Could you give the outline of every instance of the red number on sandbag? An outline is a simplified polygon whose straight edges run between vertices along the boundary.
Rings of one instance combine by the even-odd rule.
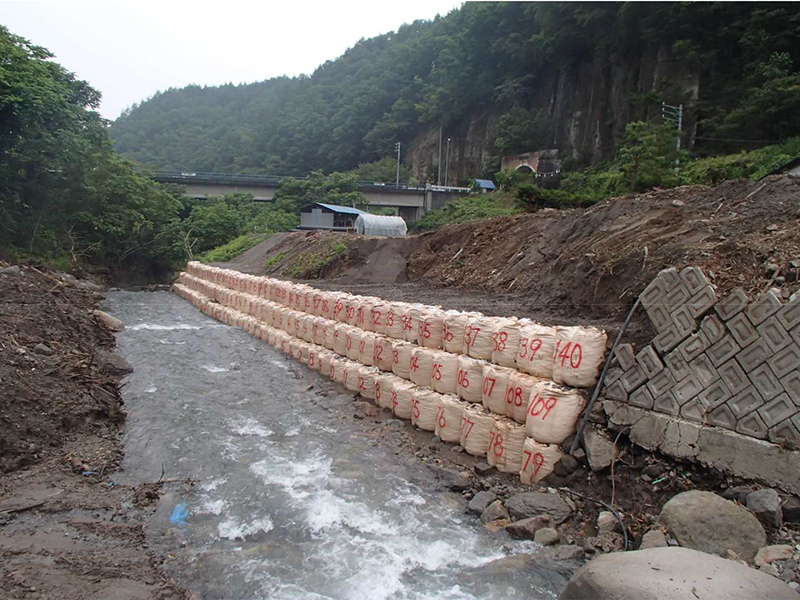
[[[531,402],[530,415],[534,417],[538,416],[543,412],[541,419],[545,420],[549,413],[557,404],[557,398],[553,397],[547,398],[548,399],[543,398],[537,394]]]
[[[446,426],[446,420],[444,414],[444,408],[440,406],[440,407],[437,408],[437,420],[438,426],[443,430]]]
[[[345,368],[343,375],[343,383],[345,386],[347,385],[348,373],[346,369]]]
[[[412,404],[412,415],[414,419],[418,419],[420,416],[419,404],[420,402],[419,400],[412,398],[411,402]]]
[[[481,328],[472,326],[470,325],[465,329],[464,340],[467,346],[472,346],[476,341]]]
[[[454,333],[450,331],[447,325],[443,324],[442,329],[443,334],[443,338],[445,342],[449,342],[453,341],[454,337]]]
[[[386,319],[386,325],[390,327],[393,326],[394,322],[394,313],[391,309],[387,312]]]
[[[469,388],[470,384],[468,377],[468,373],[466,370],[458,369],[457,380],[458,385],[466,389]]]
[[[441,371],[442,365],[437,363],[435,363],[432,368],[432,373],[431,375],[432,379],[437,380],[435,381],[440,381],[442,377],[442,373]]]
[[[375,394],[376,400],[380,400],[381,398],[381,393],[380,382],[376,380],[375,389]]]
[[[401,319],[403,323],[403,327],[405,331],[413,331],[413,317],[409,316],[405,315],[407,316],[402,316]]]
[[[373,325],[376,326],[380,326],[380,320],[382,315],[381,311],[373,310],[372,313],[372,317]]]
[[[312,366],[313,368],[315,361],[315,356],[313,352],[312,351],[309,355],[309,366]]]
[[[411,358],[410,365],[411,370],[415,371],[419,369],[418,361],[418,357],[415,356]]]
[[[431,335],[430,327],[430,323],[424,323],[424,326],[421,322],[420,325],[420,336],[426,339],[430,338],[432,334]]]
[[[331,363],[330,370],[330,378],[333,379],[335,378],[335,366],[332,364]]]
[[[346,317],[348,320],[352,320],[355,316],[355,307],[347,307],[346,310]]]
[[[567,359],[569,359],[569,366],[574,369],[579,368],[582,361],[582,348],[580,344],[576,343],[568,342],[561,352],[559,354],[559,349],[561,344],[561,340],[559,340],[554,355],[554,363],[560,358],[562,363],[559,365],[563,367]]]
[[[346,349],[349,350],[352,348],[352,340],[349,334],[347,335],[346,336]]]
[[[489,448],[491,448],[494,454],[499,457],[504,453],[504,439],[502,434],[497,434],[494,438],[493,442],[494,443],[490,442]]]
[[[329,307],[328,300],[324,299],[322,301],[322,312],[327,314],[329,310]]]
[[[527,456],[524,464],[523,471],[527,471],[530,464],[533,463],[534,467],[533,471],[533,475],[536,476],[541,468],[544,464],[544,456],[540,452],[532,453],[526,449],[523,453]]]
[[[399,364],[399,352],[400,351],[392,349],[393,357],[393,363],[395,364]]]
[[[495,378],[484,377],[482,390],[484,395],[491,396],[496,382]]]
[[[311,306],[311,302],[307,294],[305,297],[305,299],[304,306],[307,308]]]
[[[366,346],[366,342],[365,340],[361,340],[359,344],[359,354],[364,354]]]
[[[366,390],[364,377],[360,376],[359,375],[357,382],[359,391],[360,390]]]
[[[375,345],[373,354],[373,358],[375,362],[381,361],[382,359],[383,346],[381,345]]]
[[[397,396],[398,398],[398,393],[393,391],[391,395],[391,401],[394,413],[395,412],[398,405],[398,401]]]
[[[523,398],[522,397],[523,389],[520,387],[516,387],[512,386],[507,389],[506,396],[506,402],[509,404],[513,404],[518,407],[522,405]]]
[[[317,297],[315,297],[314,300],[314,310],[318,312],[319,308],[321,302],[321,298]]]
[[[474,422],[470,420],[465,417],[462,417],[461,429],[460,430],[461,434],[464,438],[465,443],[474,426]]]
[[[493,344],[493,351],[504,352],[506,346],[506,342],[508,338],[508,332],[493,332],[492,336]]]

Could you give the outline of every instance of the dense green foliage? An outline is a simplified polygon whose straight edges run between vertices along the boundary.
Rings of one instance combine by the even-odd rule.
[[[167,263],[174,258],[173,246],[181,204],[174,195],[134,169],[131,162],[115,154],[106,135],[105,124],[96,111],[100,96],[98,92],[53,61],[48,51],[12,34],[0,26],[0,192],[0,245],[16,253],[48,258],[62,265],[91,260],[117,266],[149,265],[155,262]]]
[[[572,78],[583,68],[596,64],[611,73],[626,68],[631,77],[643,78],[637,93],[615,100],[628,104],[628,121],[658,119],[661,100],[677,105],[688,97],[678,77],[662,74],[652,87],[643,57],[669,52],[677,63],[699,71],[700,100],[696,107],[698,151],[715,154],[755,148],[758,144],[719,140],[783,140],[800,132],[800,4],[764,2],[550,3],[471,2],[439,19],[409,23],[390,33],[361,41],[337,59],[324,63],[311,76],[282,77],[247,85],[169,89],[130,109],[113,124],[112,135],[120,152],[152,168],[304,175],[314,170],[345,171],[393,154],[393,143],[401,141],[405,149],[418,133],[454,123],[487,109],[501,115],[494,147],[498,153],[522,151],[558,139],[566,156],[570,138],[549,129],[556,109],[548,92],[561,77]],[[622,145],[625,121],[613,123],[614,139]],[[616,148],[605,148],[605,160],[613,160]],[[590,148],[575,148],[582,158]],[[602,85],[616,85],[609,77]]]
[[[198,256],[197,259],[204,262],[226,262],[238,256],[266,239],[265,235],[245,234],[235,238],[228,242],[204,253]]]

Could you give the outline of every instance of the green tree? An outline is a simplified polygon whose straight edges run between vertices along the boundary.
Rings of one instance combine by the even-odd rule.
[[[675,143],[675,137],[676,133],[674,127],[669,125],[655,125],[639,121],[630,123],[625,128],[625,142],[619,152],[620,158],[619,169],[626,177],[630,185],[630,193],[662,185],[667,186],[675,184],[677,177],[674,172],[675,161],[677,154]]]
[[[388,182],[392,183],[396,181],[397,171],[397,165],[396,158],[386,157],[371,163],[362,163],[353,171],[359,181],[380,182]],[[400,183],[408,183],[413,179],[411,170],[401,163],[400,168]]]
[[[239,236],[245,224],[244,216],[234,207],[223,201],[213,201],[207,204],[195,206],[186,222],[185,227],[197,241],[195,251],[200,252],[220,246]]]
[[[517,106],[502,115],[498,121],[495,142],[495,150],[500,156],[524,151],[545,149],[551,145],[551,132],[550,122],[542,111],[530,110]]]

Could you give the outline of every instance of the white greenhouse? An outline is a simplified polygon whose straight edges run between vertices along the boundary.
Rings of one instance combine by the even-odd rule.
[[[358,215],[355,221],[355,225],[356,233],[360,235],[379,236],[405,236],[407,233],[407,226],[405,221],[399,216],[385,216],[363,213]]]

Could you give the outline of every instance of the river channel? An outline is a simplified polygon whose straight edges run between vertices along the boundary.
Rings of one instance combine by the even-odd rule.
[[[406,455],[368,430],[375,425],[353,418],[353,395],[239,329],[219,323],[169,292],[109,292],[104,308],[127,324],[118,337],[118,352],[136,368],[122,390],[129,421],[126,426],[124,471],[118,481],[132,484],[157,480],[163,470],[167,479],[196,479],[195,485],[169,484],[147,528],[148,542],[168,558],[165,567],[174,579],[203,599],[462,599],[555,598],[566,582],[562,574],[542,568],[515,568],[514,558],[536,549],[532,542],[519,542],[486,530],[476,517],[464,513],[466,501],[460,494],[420,483],[420,459]]]

